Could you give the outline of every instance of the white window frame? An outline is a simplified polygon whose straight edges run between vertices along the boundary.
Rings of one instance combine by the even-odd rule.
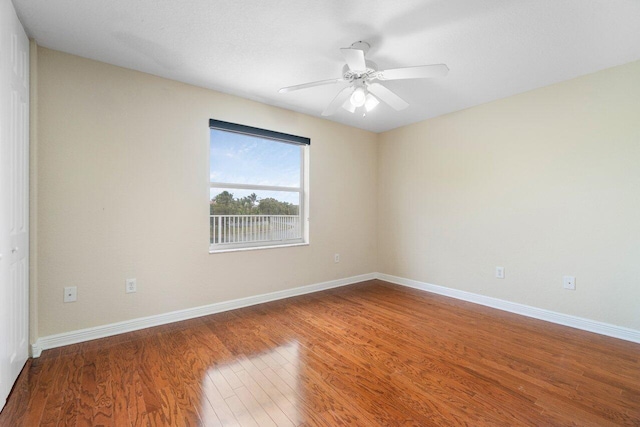
[[[210,119],[210,129],[243,134],[254,137],[272,140],[281,143],[296,145],[300,147],[300,181],[298,187],[261,185],[214,181],[210,181],[210,188],[267,191],[279,191],[295,193],[299,193],[298,221],[300,229],[300,237],[263,240],[259,241],[224,243],[215,243],[210,241],[209,253],[213,253],[295,246],[308,244],[308,176],[308,162],[310,139],[293,135],[216,120]],[[209,234],[213,235],[211,230],[214,226],[210,212],[209,227]],[[211,138],[209,142],[211,148]]]

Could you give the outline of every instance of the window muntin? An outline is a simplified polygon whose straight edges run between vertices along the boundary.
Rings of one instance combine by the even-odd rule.
[[[308,139],[249,127],[211,120],[210,144],[210,250],[212,251],[303,243],[305,234],[304,193],[304,168]],[[296,138],[293,142],[285,137]]]

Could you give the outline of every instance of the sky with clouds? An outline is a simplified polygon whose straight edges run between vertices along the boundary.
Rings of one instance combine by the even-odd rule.
[[[256,137],[219,130],[211,129],[210,146],[210,182],[217,182],[277,186],[296,187],[300,186],[300,169],[301,147],[297,145],[284,143]],[[259,198],[271,197],[298,205],[298,193],[233,189],[226,189],[237,198],[244,197],[255,192]],[[226,188],[211,188],[211,199]]]

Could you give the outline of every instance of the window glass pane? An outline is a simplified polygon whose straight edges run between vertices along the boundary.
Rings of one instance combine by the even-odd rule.
[[[262,244],[269,242],[285,242],[292,240],[302,239],[302,229],[300,211],[300,193],[296,192],[227,189],[223,188],[210,188],[210,243],[218,245],[227,244],[247,244],[251,243]]]
[[[241,215],[258,214],[281,215],[299,215],[300,197],[300,193],[296,192],[255,190],[221,188],[210,188],[210,214],[214,215]]]
[[[297,145],[230,132],[211,129],[210,142],[210,181],[241,184],[252,184],[270,186],[300,187],[301,171],[300,159],[302,147]]]

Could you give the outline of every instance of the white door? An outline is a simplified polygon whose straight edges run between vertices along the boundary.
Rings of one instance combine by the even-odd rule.
[[[9,393],[28,357],[28,296],[29,212],[28,208],[29,144],[29,42],[10,0],[0,0],[0,410],[4,405]]]

